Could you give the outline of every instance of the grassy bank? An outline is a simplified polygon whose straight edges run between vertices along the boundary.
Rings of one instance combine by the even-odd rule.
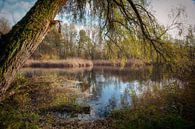
[[[150,62],[145,60],[135,59],[129,59],[125,62],[124,63],[125,63],[124,66],[122,65],[124,64],[119,60],[114,61],[108,60],[93,60],[93,65],[96,66],[111,66],[120,67],[133,67],[137,68],[142,67],[148,65],[150,65]]]
[[[10,89],[11,94],[14,94],[0,103],[0,128],[27,129],[37,129],[41,128],[45,129],[49,128],[58,129],[107,129],[194,129],[194,106],[194,83],[195,85],[194,76],[190,75],[186,81],[185,86],[178,82],[174,81],[162,87],[159,83],[146,83],[146,81],[142,81],[144,85],[138,88],[139,90],[144,91],[141,95],[133,88],[128,91],[131,95],[132,105],[123,109],[115,109],[106,119],[97,119],[93,121],[84,121],[76,119],[61,119],[52,114],[51,112],[68,110],[72,113],[78,112],[89,111],[89,107],[80,107],[75,104],[76,98],[80,98],[84,95],[79,95],[78,90],[71,88],[72,83],[74,83],[74,75],[66,76],[63,74],[54,74],[49,73],[41,75],[40,77],[32,77],[28,78],[22,75],[24,74],[18,75],[17,81],[12,84],[17,86],[13,89]],[[143,76],[137,71],[134,73],[126,70],[127,74],[136,74]],[[113,76],[119,74],[117,71],[112,71]],[[41,74],[36,72],[40,69],[35,69],[34,74]],[[86,90],[87,85],[82,87]],[[109,70],[106,70],[105,73],[109,73]],[[146,75],[150,76],[148,72],[147,72]],[[82,75],[86,76],[86,72]],[[48,71],[48,68],[43,70]],[[98,72],[102,71],[100,68]],[[63,83],[68,81],[68,83]]]
[[[88,105],[83,105],[81,106],[75,103],[76,99],[77,98],[82,96],[78,90],[72,88],[67,84],[66,87],[62,87],[67,78],[58,77],[48,74],[39,78],[28,78],[22,75],[23,74],[18,74],[17,77],[13,83],[14,87],[9,89],[4,100],[0,102],[0,129],[52,129],[50,128],[58,129],[55,127],[53,127],[58,119],[54,115],[55,111],[62,112],[67,112],[73,115],[77,113],[89,112],[90,108]]]
[[[115,67],[127,67],[138,68],[151,64],[147,61],[138,59],[130,59],[125,62],[124,66],[122,64],[120,60],[113,61],[109,60],[91,60],[75,58],[71,58],[73,59],[59,60],[29,60],[25,63],[24,67],[41,68],[74,68],[87,67],[98,66]]]
[[[111,113],[110,118],[112,121],[112,127],[115,129],[192,129],[195,127],[194,116],[194,106],[195,108],[194,96],[193,91],[194,93],[194,87],[191,82],[185,87],[181,87],[174,83],[173,83],[169,85],[165,86],[161,89],[160,86],[155,86],[155,87],[152,91],[148,91],[144,92],[141,96],[133,95],[132,98],[133,105],[129,108],[126,109],[116,110]]]
[[[91,62],[90,60],[71,58],[73,59],[59,60],[29,60],[25,63],[24,67],[42,68],[73,68],[78,67],[76,68],[81,67],[89,67],[93,66],[92,60]]]

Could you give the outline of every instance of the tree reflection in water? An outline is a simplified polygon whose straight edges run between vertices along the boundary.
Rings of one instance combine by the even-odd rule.
[[[55,101],[61,102],[65,98],[66,94],[79,94],[81,94],[77,96],[76,102],[80,104],[87,104],[91,106],[91,114],[94,117],[103,117],[107,116],[109,112],[110,112],[114,109],[126,108],[132,105],[133,102],[132,95],[136,95],[138,96],[148,91],[155,91],[155,89],[159,89],[166,85],[175,81],[180,82],[176,79],[175,79],[165,72],[163,74],[156,69],[151,67],[140,69],[132,69],[124,68],[126,69],[121,69],[106,67],[104,68],[96,67],[91,70],[86,69],[81,71],[77,70],[76,72],[59,69],[53,69],[49,70],[39,69],[38,70],[32,69],[23,71],[26,77],[33,77],[38,78],[45,77],[49,80],[44,80],[45,82],[53,80],[52,84],[56,86],[51,87],[48,89],[41,90],[31,91],[31,93],[35,99],[33,101],[38,105],[45,103],[51,102],[52,101],[42,102],[44,100],[53,100],[52,103],[55,103]],[[70,89],[76,89],[78,92],[71,93],[73,91],[69,90],[70,93],[62,91],[67,90],[67,86]],[[39,95],[42,90],[42,96]]]

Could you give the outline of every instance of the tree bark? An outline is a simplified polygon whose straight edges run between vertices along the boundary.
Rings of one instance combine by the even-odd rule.
[[[49,30],[51,26],[53,20],[56,15],[61,7],[65,4],[66,0],[38,0],[36,3],[24,17],[24,18],[15,25],[9,33],[1,37],[0,42],[0,100],[2,99],[3,95],[9,87],[15,76],[18,70],[22,67],[25,62],[31,55],[42,41]]]

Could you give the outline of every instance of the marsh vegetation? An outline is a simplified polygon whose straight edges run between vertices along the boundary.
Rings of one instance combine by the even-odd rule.
[[[194,95],[193,82],[191,81],[181,80],[167,71],[154,71],[157,69],[150,66],[140,69],[124,69],[109,67],[94,67],[93,69],[81,68],[77,71],[62,69],[41,69],[25,68],[18,74],[17,79],[13,84],[18,86],[14,89],[10,89],[9,93],[13,93],[2,102],[1,103],[1,111],[0,124],[2,128],[82,128],[86,128],[89,126],[95,128],[128,129],[168,128],[179,129],[190,129],[194,127],[194,113],[193,111],[194,103],[193,99]]]

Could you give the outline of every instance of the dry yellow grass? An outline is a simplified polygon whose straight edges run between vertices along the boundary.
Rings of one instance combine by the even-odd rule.
[[[24,67],[33,67],[37,68],[35,67],[40,68],[59,68],[74,67],[89,67],[93,66],[93,62],[89,60],[84,59],[72,58],[71,59],[61,60],[29,60],[25,63]]]
[[[120,60],[115,60],[117,61],[113,62],[109,60],[93,60],[93,61],[85,59],[75,58],[69,58],[71,59],[61,60],[29,60],[25,63],[24,67],[42,68],[75,68],[99,66],[109,66],[114,67],[112,66],[118,67],[122,67]],[[124,67],[132,67],[139,68],[150,64],[150,62],[144,60],[136,59],[128,59]]]
[[[138,59],[128,59],[127,62],[126,62],[124,67],[140,67],[151,64],[147,61]],[[112,66],[121,67],[122,66],[120,60],[115,60],[117,61],[113,62],[109,60],[94,60],[93,63],[94,66]]]

